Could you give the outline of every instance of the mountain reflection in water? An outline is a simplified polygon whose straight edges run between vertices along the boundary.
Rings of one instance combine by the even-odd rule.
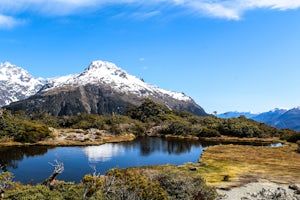
[[[28,147],[1,147],[0,150],[0,162],[1,170],[3,171],[7,171],[8,168],[17,169],[18,167],[18,162],[20,162],[25,158],[23,157],[27,157],[27,158],[36,156],[43,155],[46,153],[47,153],[48,149],[51,149],[51,147],[39,146],[32,146]]]

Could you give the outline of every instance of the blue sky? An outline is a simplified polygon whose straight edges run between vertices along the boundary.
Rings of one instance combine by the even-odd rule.
[[[276,107],[290,108],[300,105],[300,77],[300,0],[146,0],[38,0],[0,0],[0,62],[8,61],[24,68],[36,77],[51,77],[81,72],[92,60],[105,60],[113,62],[130,73],[162,88],[186,93],[190,96],[209,113],[216,111],[220,113],[234,110],[260,112],[269,110]]]

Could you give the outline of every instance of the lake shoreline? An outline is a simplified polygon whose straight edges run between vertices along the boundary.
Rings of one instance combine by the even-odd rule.
[[[269,183],[273,185],[281,185],[285,188],[292,184],[300,184],[300,178],[295,171],[281,165],[280,162],[286,162],[280,158],[293,154],[294,162],[292,169],[296,168],[300,170],[298,166],[299,158],[300,154],[295,153],[296,148],[296,144],[294,144],[282,141],[277,138],[238,138],[234,137],[198,138],[190,136],[158,135],[144,136],[142,137],[156,137],[170,139],[188,140],[193,141],[213,142],[217,145],[205,148],[198,161],[186,163],[182,165],[175,165],[172,167],[167,164],[158,165],[149,167],[154,169],[161,170],[167,168],[181,172],[190,173],[191,177],[196,174],[204,178],[208,186],[216,188],[219,193],[226,195],[230,198],[220,198],[223,199],[232,199],[232,195],[244,195],[246,190],[255,193],[259,192],[265,183]],[[77,129],[56,130],[56,137],[48,138],[44,141],[32,144],[25,144],[15,143],[7,145],[0,144],[0,147],[17,146],[47,146],[51,147],[92,146],[108,143],[116,143],[134,140],[138,138],[132,134],[113,135],[107,132],[101,132],[101,137],[94,141],[86,141],[88,140],[76,141],[81,136],[89,137],[97,132],[85,131]],[[261,155],[266,160],[258,160],[255,164],[251,160],[251,155]],[[269,143],[284,143],[284,146],[270,148],[265,146]],[[257,187],[246,189],[250,184],[261,184]],[[281,157],[267,157],[274,154],[282,154]],[[72,141],[64,140],[71,135],[74,140]],[[139,170],[145,167],[132,167]],[[228,176],[228,180],[225,180],[224,176]],[[217,144],[222,142],[222,146]],[[256,146],[252,144],[261,144]],[[72,134],[76,133],[76,137]],[[288,160],[292,160],[291,156]]]
[[[51,128],[52,133],[51,136],[44,139],[35,143],[23,143],[10,140],[9,139],[0,143],[0,147],[3,146],[41,146],[84,146],[99,145],[107,143],[116,143],[121,142],[132,141],[138,137],[131,133],[123,134],[113,134],[103,130],[93,129],[84,130],[80,129],[57,129]],[[277,143],[285,143],[285,142],[276,137],[272,138],[242,138],[225,136],[217,137],[198,137],[191,135],[175,135],[169,134],[165,135],[157,134],[149,135],[145,134],[144,136],[149,137],[155,137],[180,139],[197,140],[204,142],[211,142],[229,144],[255,145],[265,145]]]

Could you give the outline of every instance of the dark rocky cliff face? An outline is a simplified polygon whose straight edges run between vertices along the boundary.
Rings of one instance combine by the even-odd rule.
[[[69,86],[57,88],[56,89],[37,94],[25,100],[15,102],[6,107],[4,107],[13,111],[23,110],[27,113],[40,112],[45,112],[55,116],[74,115],[81,113],[103,114],[105,113],[110,114],[115,113],[122,114],[126,112],[127,106],[135,105],[139,105],[143,99],[137,95],[114,92],[109,86],[94,85],[90,84],[91,85],[79,86]],[[203,109],[192,100],[188,101],[184,101],[178,100],[166,95],[155,95],[147,97],[155,102],[166,105],[171,109],[184,110],[200,116],[206,116],[207,114]]]

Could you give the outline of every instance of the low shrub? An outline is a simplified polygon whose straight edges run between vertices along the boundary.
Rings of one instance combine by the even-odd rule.
[[[296,132],[292,130],[288,129],[282,129],[281,131],[280,129],[281,139],[286,140],[289,142],[291,142],[296,143],[299,139],[300,141],[300,132]]]
[[[167,192],[168,198],[169,199],[177,200],[186,199],[194,199],[209,200],[216,199],[217,195],[216,191],[212,188],[206,186],[204,179],[203,179],[199,177],[194,177],[189,175],[185,173],[177,173],[164,170],[157,175],[153,178],[159,182],[161,187]]]
[[[148,199],[165,200],[167,199],[165,191],[160,187],[160,183],[147,177],[143,175],[138,171],[127,169],[122,170],[114,169],[109,171],[106,175],[104,179],[104,184],[103,193],[106,195],[104,199],[112,199],[116,200],[129,199],[139,200]]]
[[[203,128],[200,133],[201,134],[196,135],[199,137],[220,137],[221,135],[219,131],[214,129],[211,129],[204,127]]]
[[[25,185],[27,186],[20,186],[15,188],[15,189],[7,191],[5,194],[3,199],[16,200],[46,200],[55,199],[59,200],[60,199],[64,199],[62,194],[59,191],[55,190],[50,190],[47,186],[43,185],[39,185],[33,186]]]
[[[33,143],[38,141],[50,135],[51,132],[48,127],[30,122],[25,122],[21,123],[17,129],[14,135],[14,140],[20,142],[26,142]]]
[[[180,135],[187,135],[191,134],[192,130],[191,128],[191,124],[187,122],[183,121],[176,121],[167,125],[166,128],[165,128],[160,131],[161,134],[165,134]]]

